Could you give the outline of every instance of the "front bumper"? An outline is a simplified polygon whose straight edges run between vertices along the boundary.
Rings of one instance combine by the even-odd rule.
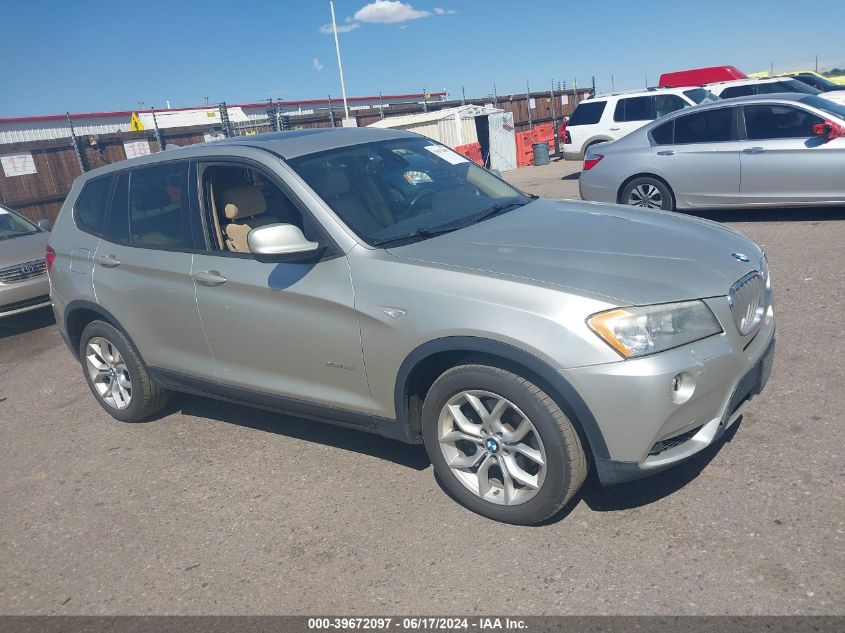
[[[50,305],[49,293],[50,289],[47,275],[42,275],[22,281],[8,284],[0,284],[0,318],[7,317],[48,306]]]
[[[718,440],[739,417],[750,399],[764,388],[772,366],[775,327],[772,306],[756,332],[744,338],[726,326],[725,333],[648,357],[562,371],[564,376],[580,394],[593,414],[607,446],[607,455],[594,456],[601,483],[612,484],[647,476],[685,460]],[[730,324],[730,310],[725,297],[706,300],[722,324]],[[678,394],[672,390],[673,378],[681,374],[685,386]]]

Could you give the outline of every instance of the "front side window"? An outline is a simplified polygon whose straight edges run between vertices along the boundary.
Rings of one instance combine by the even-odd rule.
[[[748,84],[750,85],[732,86],[725,89],[722,93],[721,97],[725,99],[730,98],[746,96],[757,94],[757,85],[753,84]]]
[[[689,104],[680,97],[673,94],[662,94],[654,96],[655,112],[655,118],[659,118],[673,112],[688,106]]]
[[[82,191],[73,208],[73,217],[77,226],[82,230],[98,236],[102,235],[108,213],[113,177],[108,176],[92,180],[85,184]]]
[[[288,162],[345,224],[369,244],[380,245],[425,239],[433,235],[458,229],[496,214],[506,212],[529,201],[525,195],[450,149],[424,138],[402,138],[339,148],[293,159]]]
[[[130,245],[138,247],[154,249],[177,250],[192,248],[192,240],[189,225],[189,196],[188,185],[189,163],[172,163],[136,170],[131,173],[129,188],[129,223]]]
[[[731,108],[720,108],[693,113],[675,118],[674,144],[681,144],[724,142],[736,139],[733,122],[735,111]]]
[[[717,96],[708,90],[703,88],[695,88],[693,89],[685,90],[684,94],[696,104],[700,105],[701,104],[712,102],[719,100]]]
[[[39,228],[21,216],[4,207],[0,206],[0,240],[33,234],[39,232]]]
[[[606,105],[607,101],[593,101],[579,103],[567,123],[567,127],[595,124],[600,121]]]
[[[812,126],[816,124],[823,123],[823,119],[805,110],[789,106],[779,105],[756,105],[743,107],[748,140],[756,140],[797,138],[808,138],[813,136]]]

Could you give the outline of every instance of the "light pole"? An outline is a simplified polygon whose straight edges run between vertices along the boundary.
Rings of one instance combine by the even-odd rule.
[[[349,120],[349,111],[347,101],[343,71],[339,43],[333,0],[329,0],[332,20],[332,26],[336,49],[340,80],[345,113],[345,118]]]

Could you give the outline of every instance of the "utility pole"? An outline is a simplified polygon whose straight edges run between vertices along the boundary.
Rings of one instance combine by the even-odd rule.
[[[332,20],[332,26],[336,48],[337,59],[344,107],[345,115],[345,119],[349,119],[349,112],[347,100],[341,56],[337,29],[336,24],[336,20],[333,0],[330,0],[330,8]]]
[[[466,103],[465,87],[462,84],[462,92],[461,105],[465,105]]]
[[[815,72],[818,72],[818,55],[815,55]]]
[[[496,85],[494,82],[493,87],[493,105],[495,109],[498,105],[497,100],[497,94]]]
[[[528,114],[528,121],[529,129],[533,131],[532,111],[531,107],[530,86],[530,82],[526,80],[526,90],[527,88],[526,97],[526,102]]]
[[[66,112],[67,119],[71,135],[71,141],[81,172],[84,173],[87,171],[80,147],[79,141],[74,129],[72,121],[68,112]]]
[[[156,115],[154,107],[151,107],[151,111],[153,120],[155,135],[160,148],[159,151],[164,151],[165,146],[159,127],[158,127]]]

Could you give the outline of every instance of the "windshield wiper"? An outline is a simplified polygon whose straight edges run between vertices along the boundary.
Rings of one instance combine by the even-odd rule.
[[[517,201],[512,201],[494,205],[474,218],[472,220],[469,224],[475,224],[500,214],[514,207],[521,207],[528,203]]]
[[[419,227],[410,233],[395,237],[378,240],[371,242],[372,245],[381,246],[393,243],[416,238],[427,238],[446,233],[451,232],[460,228],[463,228],[464,224],[461,225],[430,229],[423,227]]]

